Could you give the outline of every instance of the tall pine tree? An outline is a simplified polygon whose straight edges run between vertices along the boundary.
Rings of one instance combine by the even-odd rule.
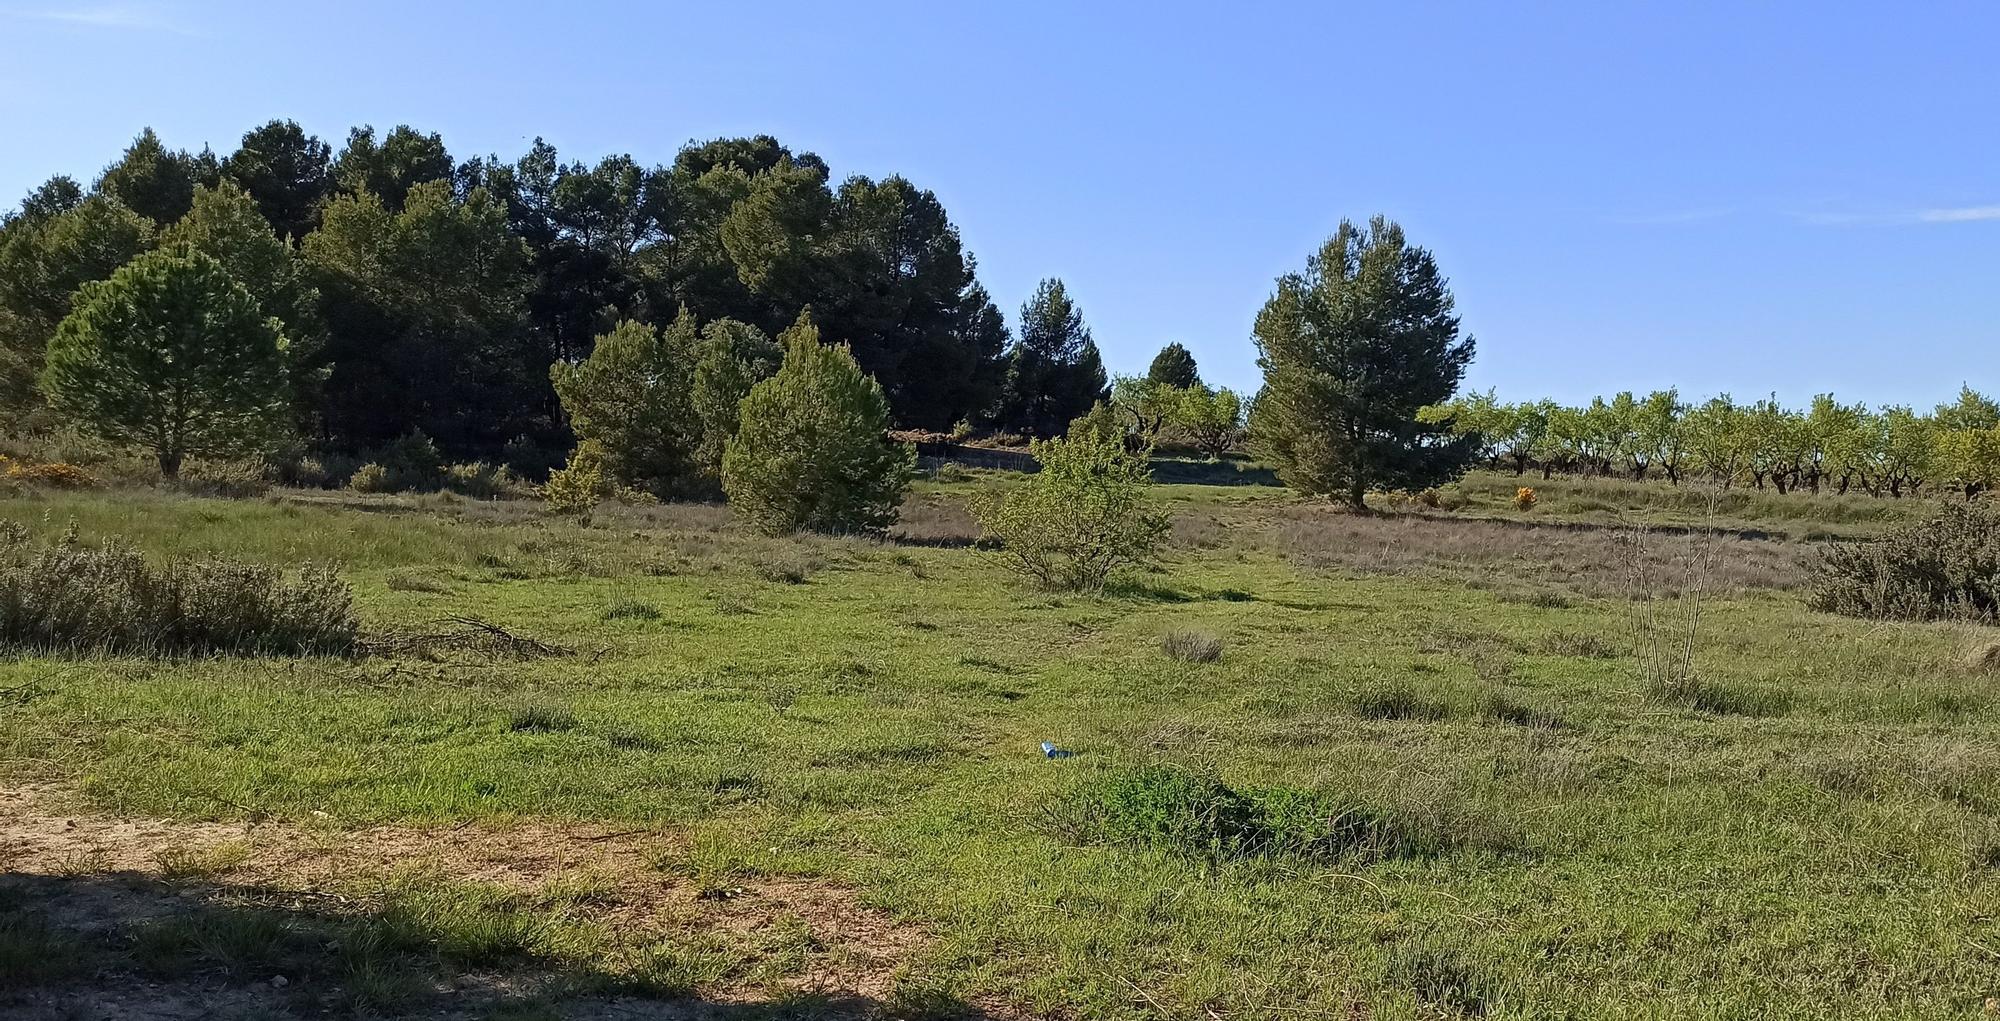
[[[1456,436],[1449,420],[1419,420],[1419,410],[1451,399],[1475,350],[1471,337],[1461,338],[1452,295],[1430,252],[1407,242],[1401,227],[1378,216],[1364,230],[1346,220],[1300,273],[1283,276],[1253,327],[1266,382],[1254,405],[1251,427],[1255,443],[1288,486],[1310,494],[1335,496],[1359,510],[1369,489],[1420,490],[1458,477],[1475,457],[1477,435]]]

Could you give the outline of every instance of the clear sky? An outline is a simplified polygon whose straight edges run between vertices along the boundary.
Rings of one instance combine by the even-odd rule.
[[[836,3],[241,2],[0,0],[0,195],[11,201],[53,172],[89,179],[147,124],[173,146],[230,150],[247,127],[288,116],[337,145],[351,124],[408,124],[442,133],[455,156],[519,154],[539,134],[573,159],[619,152],[666,163],[685,140],[766,132],[826,158],[836,175],[901,173],[942,198],[995,297],[1011,314],[1043,275],[1068,282],[1114,371],[1138,371],[1164,341],[1186,342],[1212,382],[1255,388],[1250,322],[1277,274],[1296,268],[1342,218],[1387,213],[1439,256],[1480,352],[1468,382],[1519,399],[1680,385],[1683,391],[1937,403],[1963,382],[2000,389],[2000,7],[1989,3],[1334,4]]]

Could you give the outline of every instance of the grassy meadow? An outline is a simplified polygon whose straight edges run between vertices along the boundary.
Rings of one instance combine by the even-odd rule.
[[[1161,484],[1175,521],[1165,560],[1093,597],[1038,591],[975,547],[968,498],[1011,482],[1004,473],[955,472],[918,484],[890,541],[756,537],[710,506],[606,508],[585,528],[525,502],[293,492],[231,502],[154,491],[22,492],[0,499],[0,515],[44,538],[124,536],[150,553],[334,565],[353,586],[366,635],[407,635],[470,616],[571,652],[520,656],[454,645],[346,659],[11,657],[0,661],[0,787],[32,789],[46,814],[165,821],[159,856],[143,868],[111,868],[81,850],[59,868],[1,864],[0,1005],[42,1011],[62,991],[133,975],[235,998],[246,1016],[962,1016],[1089,1018],[1973,1018],[2000,994],[2000,678],[1986,653],[2000,634],[1962,625],[1889,625],[1809,612],[1798,597],[1815,542],[1853,540],[1923,512],[1920,502],[1473,475],[1456,510],[1399,509],[1361,518],[1260,485]],[[652,842],[616,874],[577,872],[529,888],[416,860],[461,832]],[[779,887],[797,895],[753,928],[647,924],[630,897],[639,877],[706,903]],[[344,865],[278,892],[236,868],[266,841],[306,841]],[[159,894],[175,907],[95,930],[65,926],[66,904],[105,883]],[[879,982],[845,990],[818,981],[848,934],[872,924],[898,933]],[[1693,679],[1672,695],[1655,682],[1686,631],[1699,589]],[[836,891],[846,907],[816,911],[805,890]],[[1511,505],[1519,484],[1538,488],[1533,511]]]

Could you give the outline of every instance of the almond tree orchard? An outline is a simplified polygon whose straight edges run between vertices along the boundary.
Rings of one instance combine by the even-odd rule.
[[[1899,404],[1872,409],[1861,403],[1843,403],[1831,394],[1817,395],[1806,408],[1787,408],[1773,396],[1742,404],[1726,393],[1694,404],[1671,388],[1639,398],[1627,391],[1577,407],[1546,400],[1508,405],[1490,392],[1468,394],[1427,411],[1428,418],[1450,422],[1458,435],[1477,437],[1480,460],[1489,468],[1527,474],[1656,478],[1677,486],[1690,476],[1726,487],[1741,485],[1787,492],[1856,491],[1899,497],[1923,491],[1956,493],[1971,498],[2000,485],[2000,404],[1968,386],[1953,400],[1924,413]]]

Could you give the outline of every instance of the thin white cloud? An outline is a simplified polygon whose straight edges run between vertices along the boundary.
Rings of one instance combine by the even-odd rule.
[[[1821,211],[1791,213],[1792,218],[1802,224],[1813,226],[1902,226],[2000,221],[2000,205],[1947,207],[1895,212]]]
[[[179,23],[156,5],[110,4],[61,9],[9,10],[3,13],[16,18],[52,22],[112,30],[160,32],[191,36],[201,34],[195,30]]]
[[[1923,223],[1956,223],[1995,220],[2000,220],[2000,205],[1929,209],[1920,213],[1917,218]]]

